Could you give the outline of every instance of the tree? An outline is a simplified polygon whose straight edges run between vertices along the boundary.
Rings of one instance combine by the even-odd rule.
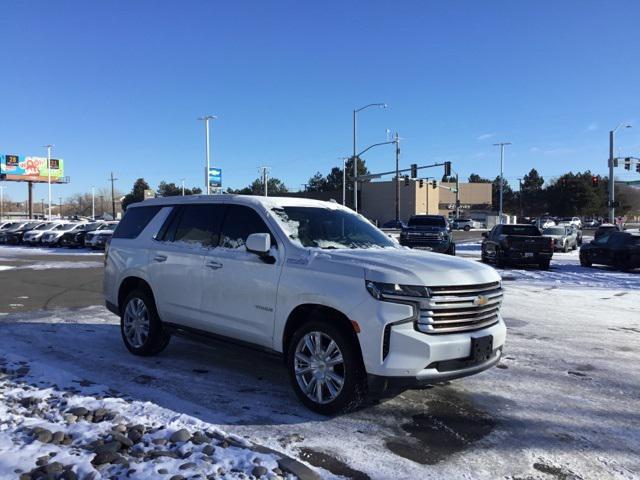
[[[522,215],[539,216],[545,212],[545,202],[543,190],[544,178],[539,175],[536,169],[532,168],[529,173],[524,175],[521,186],[521,189],[517,196],[519,204],[522,206]]]
[[[343,184],[343,169],[337,166],[332,168],[330,172],[324,178],[320,172],[318,172],[311,177],[307,184],[307,191],[313,191],[325,192],[330,191],[338,191],[342,190]],[[346,161],[347,183],[347,191],[353,191],[353,156]],[[358,170],[358,176],[362,175],[366,175],[370,173],[366,165],[365,160],[358,158],[357,168]]]
[[[123,198],[122,203],[122,209],[125,211],[129,204],[140,202],[144,200],[144,192],[150,188],[147,182],[142,178],[138,178],[135,182],[133,186],[132,191]]]
[[[503,179],[503,213],[513,213],[515,210],[515,198],[514,193],[507,180]],[[497,176],[492,183],[492,205],[494,210],[499,211],[500,195],[500,176]],[[478,183],[487,183],[485,182],[475,182]]]
[[[229,188],[227,189],[226,193],[232,194],[253,195],[264,195],[264,184],[261,178],[256,178],[249,186],[236,190]],[[268,194],[273,196],[289,192],[286,186],[280,179],[273,177],[275,178],[269,178],[267,183],[268,187]]]
[[[468,182],[471,183],[492,183],[491,180],[484,178],[477,174],[473,173],[468,177]]]
[[[572,216],[595,215],[606,213],[607,197],[606,182],[600,181],[598,187],[593,187],[592,180],[593,175],[590,171],[574,173],[569,172],[561,176],[544,190],[544,195],[546,202],[546,208],[551,214],[561,216]]]
[[[157,191],[157,195],[161,197],[174,196],[178,196],[182,195],[182,186],[176,186],[175,183],[166,183],[165,181],[161,181],[158,187]],[[184,194],[187,195],[192,195],[201,194],[202,190],[198,187],[194,187],[190,189],[185,187]]]

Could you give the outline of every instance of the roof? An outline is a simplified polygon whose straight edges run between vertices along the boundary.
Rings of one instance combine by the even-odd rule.
[[[295,197],[269,197],[250,195],[222,194],[224,195],[200,195],[178,196],[163,197],[151,199],[129,205],[130,208],[159,205],[159,206],[170,205],[217,202],[215,203],[234,203],[255,206],[253,207],[261,206],[266,209],[270,209],[275,207],[294,206],[300,206],[326,208],[351,210],[337,203],[311,199]]]

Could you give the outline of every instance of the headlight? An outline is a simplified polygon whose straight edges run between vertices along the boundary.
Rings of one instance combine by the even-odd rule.
[[[428,297],[429,293],[427,287],[421,286],[415,286],[394,284],[369,281],[366,281],[366,287],[369,293],[376,299],[381,300],[388,296],[420,297]]]

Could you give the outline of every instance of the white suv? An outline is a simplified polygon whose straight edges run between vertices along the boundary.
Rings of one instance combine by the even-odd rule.
[[[442,254],[405,249],[362,217],[339,204],[302,199],[224,195],[159,198],[129,206],[107,249],[104,288],[106,306],[121,317],[121,335],[128,350],[137,355],[154,355],[166,348],[172,332],[191,333],[201,337],[226,337],[283,354],[294,390],[303,403],[317,412],[329,414],[357,407],[369,389],[430,384],[477,373],[499,362],[507,332],[499,313],[502,297],[501,279],[494,269],[479,263]]]

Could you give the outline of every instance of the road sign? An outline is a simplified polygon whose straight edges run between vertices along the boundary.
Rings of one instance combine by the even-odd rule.
[[[209,184],[210,188],[222,188],[222,169],[215,167],[211,167],[209,170]]]

